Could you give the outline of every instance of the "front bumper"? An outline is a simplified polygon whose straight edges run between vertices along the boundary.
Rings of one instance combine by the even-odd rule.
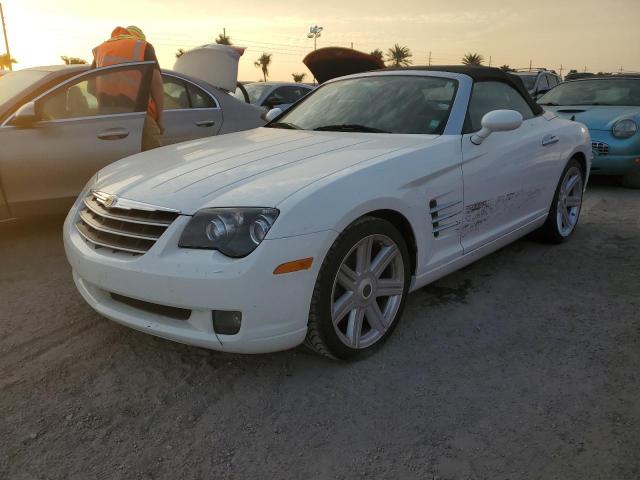
[[[640,152],[636,155],[617,155],[613,154],[603,155],[598,155],[594,152],[591,172],[592,174],[611,175],[625,175],[631,172],[636,171],[640,172],[640,164],[635,161],[640,157]]]
[[[612,136],[610,132],[599,130],[590,130],[592,145],[597,144],[602,144],[607,146],[608,151],[604,154],[600,153],[595,149],[593,150],[592,173],[606,175],[625,175],[635,171],[640,172],[640,165],[636,161],[640,156],[640,140],[635,136],[629,139],[619,139]]]
[[[147,253],[137,257],[104,249],[97,249],[86,243],[75,229],[75,208],[69,215],[64,226],[64,246],[77,288],[89,305],[105,317],[135,329],[178,342],[222,351],[240,353],[264,353],[294,348],[305,339],[310,302],[318,272],[326,253],[337,236],[332,230],[298,236],[264,241],[253,253],[243,259],[231,259],[215,251],[177,248],[179,236],[190,217],[179,217]],[[241,331],[234,335],[215,334],[211,311],[238,311],[242,313]],[[191,311],[186,320],[172,318],[161,313],[143,310],[119,301],[117,295],[166,307],[174,307]],[[306,257],[315,258],[311,269],[283,275],[273,275],[273,270],[282,263]]]

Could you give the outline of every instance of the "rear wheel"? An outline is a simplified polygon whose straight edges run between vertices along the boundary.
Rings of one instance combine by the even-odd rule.
[[[317,280],[311,305],[306,345],[318,353],[337,358],[346,359],[361,355],[382,343],[393,331],[403,310],[410,280],[410,270],[409,253],[402,235],[390,222],[376,218],[366,217],[357,221],[344,231],[334,244],[325,259]]]
[[[560,243],[568,239],[573,233],[577,225],[581,209],[582,203],[584,183],[584,174],[581,164],[575,159],[571,159],[562,174],[546,221],[540,230],[540,234],[543,240],[552,243]]]

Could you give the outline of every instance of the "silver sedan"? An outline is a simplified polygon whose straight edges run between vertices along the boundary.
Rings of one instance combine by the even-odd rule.
[[[0,79],[0,221],[39,214],[47,214],[65,211],[91,176],[106,165],[140,151],[152,62],[138,62],[90,70],[87,65],[39,67],[4,74]],[[163,144],[169,144],[255,128],[266,123],[261,117],[262,109],[240,101],[227,92],[180,73],[164,70],[163,75],[165,101]],[[113,105],[100,104],[92,87],[98,82],[124,81],[134,84],[138,90],[137,100]]]

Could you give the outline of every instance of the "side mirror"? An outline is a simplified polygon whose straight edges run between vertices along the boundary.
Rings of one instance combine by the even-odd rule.
[[[39,120],[36,111],[36,106],[34,101],[27,103],[23,105],[17,110],[13,120],[12,124],[18,127],[31,127]]]
[[[480,145],[491,133],[496,132],[509,131],[517,129],[522,125],[523,119],[522,115],[518,112],[513,110],[494,110],[484,115],[481,121],[482,129],[471,136],[471,142],[476,145]]]
[[[283,111],[282,109],[275,107],[277,108],[273,108],[267,112],[265,116],[265,121],[270,122],[280,115]]]

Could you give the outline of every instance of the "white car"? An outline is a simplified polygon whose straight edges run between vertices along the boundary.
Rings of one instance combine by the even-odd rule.
[[[396,327],[408,293],[458,269],[537,229],[545,239],[556,243],[568,239],[576,227],[592,158],[590,137],[585,126],[544,113],[509,75],[491,68],[453,67],[443,70],[418,68],[358,74],[329,81],[266,127],[162,148],[130,157],[104,168],[85,188],[63,226],[65,248],[79,292],[97,312],[124,325],[171,340],[227,352],[256,353],[289,349],[304,342],[320,353],[339,358],[353,357],[380,344]]]

